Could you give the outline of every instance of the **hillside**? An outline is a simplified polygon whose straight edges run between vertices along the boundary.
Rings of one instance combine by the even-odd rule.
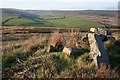
[[[23,10],[17,9],[6,8],[2,8],[2,25],[14,25],[21,26],[29,24],[36,24],[43,25],[44,23],[46,24],[48,23],[44,21],[37,16],[38,15],[32,14]]]
[[[15,9],[7,8],[3,8],[2,11],[2,25],[7,26],[32,26],[49,27],[59,27],[72,28],[70,27],[75,28],[84,28],[84,29],[92,27],[118,27],[118,24],[117,11],[98,10],[91,10],[75,11],[67,11],[51,10],[25,10]]]
[[[24,10],[26,11],[33,14],[40,15],[68,15],[73,16],[73,14],[78,15],[91,15],[95,16],[93,15],[101,16],[105,16],[114,17],[118,17],[118,11],[112,10],[114,11],[110,10],[81,10],[71,11],[73,10],[69,11],[71,10],[64,11],[66,10],[61,11],[63,10]]]
[[[54,18],[58,17],[56,18],[61,18],[65,16],[66,17],[72,17],[73,19],[75,18],[79,18],[80,20],[82,16],[83,21],[87,24],[89,24],[89,22],[85,22],[84,19],[90,20],[90,21],[101,24],[108,28],[109,27],[119,27],[118,22],[118,11],[114,10],[82,10],[78,11],[80,10],[72,11],[70,11],[66,10],[68,11],[53,10],[45,10],[47,11],[41,10],[25,10],[28,12],[41,16],[41,17],[49,19],[50,18]],[[85,25],[84,27],[90,27],[86,25]],[[94,26],[98,26],[96,25],[91,25]]]

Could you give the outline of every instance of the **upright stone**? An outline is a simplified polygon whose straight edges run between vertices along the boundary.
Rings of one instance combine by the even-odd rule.
[[[109,63],[108,54],[104,47],[104,45],[102,41],[103,40],[101,40],[99,35],[94,33],[89,33],[88,35],[88,39],[90,46],[90,58],[93,59],[93,63],[95,64],[97,68],[99,68],[101,63],[105,63],[107,66]]]

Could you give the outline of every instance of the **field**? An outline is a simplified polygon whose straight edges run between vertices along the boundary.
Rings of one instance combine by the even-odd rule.
[[[69,18],[61,19],[57,19],[49,20],[45,20],[41,22],[37,22],[30,19],[25,18],[15,19],[10,20],[5,23],[5,25],[9,25],[24,26],[40,26],[43,27],[41,26],[52,27],[58,27],[73,28],[89,28],[94,26],[95,27],[104,27],[104,25],[97,23],[93,21],[91,21],[87,19],[74,17],[67,17]],[[4,21],[7,19],[11,18],[15,18],[15,16],[10,16],[12,17],[7,17],[3,18],[3,22]]]
[[[94,26],[95,27],[104,27],[104,25],[101,25],[97,23],[83,18],[71,17],[69,18],[62,19],[54,20],[47,20],[50,21],[52,23],[53,23],[54,26],[59,27],[67,27],[65,28],[69,27],[80,28],[89,28]]]
[[[22,18],[21,19],[17,19],[11,20],[6,23],[6,25],[14,25],[12,24],[16,25],[19,25],[27,23],[31,23],[35,21],[33,21],[28,19]]]
[[[85,28],[96,27],[119,27],[118,24],[117,12],[113,11],[84,11],[40,11],[38,10],[37,12],[33,10],[34,11],[29,11],[29,10],[23,13],[22,11],[16,10],[3,9],[2,21],[3,25],[12,26],[32,26],[49,27],[57,27],[74,28],[78,27],[76,28],[83,28],[87,29]],[[113,16],[114,15],[116,16]]]
[[[2,49],[3,53],[2,58],[2,70],[2,78],[16,78],[14,79],[24,78],[29,79],[27,78],[37,79],[44,78],[48,79],[53,78],[118,78],[120,75],[120,29],[115,27],[119,27],[116,20],[117,20],[116,12],[112,11],[111,12],[113,13],[109,13],[109,11],[76,11],[34,11],[26,10],[26,12],[21,11],[14,9],[16,10],[10,10],[6,9],[2,12],[4,13],[2,17],[3,19],[2,21],[3,25],[1,29],[2,33]],[[101,65],[100,68],[95,69],[95,66],[89,58],[90,48],[89,42],[87,41],[85,42],[82,40],[84,35],[85,37],[90,31],[88,30],[92,27],[98,28],[106,28],[106,30],[108,30],[112,32],[113,37],[115,37],[116,41],[112,42],[111,43],[108,39],[105,43],[104,41],[104,46],[108,53],[108,56],[110,61],[110,65],[106,67],[105,65]],[[62,51],[63,48],[69,46],[78,47],[82,49],[82,51],[75,55],[68,55]],[[55,47],[60,49],[56,49],[53,51],[48,51],[50,47],[50,45],[54,45]]]

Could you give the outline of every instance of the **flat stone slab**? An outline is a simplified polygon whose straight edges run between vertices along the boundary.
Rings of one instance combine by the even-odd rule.
[[[73,47],[64,47],[63,52],[67,54],[68,55],[76,55],[81,53],[82,51],[82,49],[81,48]]]
[[[100,64],[103,63],[107,64],[108,66],[109,62],[108,54],[104,47],[104,44],[101,39],[99,35],[94,33],[89,33],[88,35],[88,39],[90,46],[90,58],[93,59],[93,63],[97,66],[95,67],[100,67]]]

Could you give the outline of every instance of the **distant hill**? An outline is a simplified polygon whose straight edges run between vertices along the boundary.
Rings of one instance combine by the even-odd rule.
[[[118,11],[112,10],[81,10],[79,11],[75,10],[77,11],[72,10],[74,11],[66,10],[67,11],[63,10],[25,10],[9,8],[1,8],[2,10],[2,25],[7,26],[33,26],[50,27],[67,27],[65,28],[72,27],[82,28],[99,27],[104,27],[104,25],[110,26],[114,26],[114,23],[116,26],[117,21],[116,23],[118,16]],[[114,19],[111,18],[116,18]]]
[[[80,15],[91,15],[104,16],[117,17],[118,17],[118,11],[116,10],[84,10],[76,11],[72,10],[74,11],[70,10],[72,11],[68,10],[70,11],[55,10],[26,10],[27,12],[38,15],[48,15],[52,14],[52,15],[56,14],[60,15],[58,14],[65,15],[72,15],[73,17],[73,14]]]
[[[2,14],[3,16],[10,15],[16,15],[20,17],[26,17],[24,18],[34,19],[38,18],[38,16],[34,14],[32,14],[24,10],[17,9],[7,8],[2,8]]]
[[[9,8],[1,8],[2,10],[2,25],[24,25],[35,24],[39,25],[37,24],[41,25],[45,22],[39,17],[41,16],[38,16],[35,14],[30,13],[24,10]]]

